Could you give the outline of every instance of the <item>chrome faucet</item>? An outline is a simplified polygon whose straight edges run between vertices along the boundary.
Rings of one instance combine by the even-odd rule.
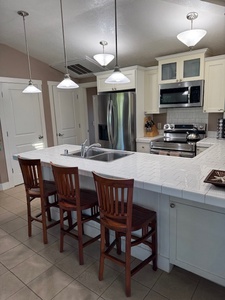
[[[81,157],[83,157],[83,158],[88,155],[88,151],[92,148],[95,147],[101,147],[101,144],[99,143],[94,143],[89,146],[86,146],[86,144],[87,140],[85,140],[81,145]]]
[[[84,157],[85,153],[86,146],[87,138],[81,145],[81,157]]]

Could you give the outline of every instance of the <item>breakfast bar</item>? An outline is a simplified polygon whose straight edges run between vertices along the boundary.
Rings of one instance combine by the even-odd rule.
[[[225,286],[225,236],[224,232],[225,224],[225,189],[203,181],[212,170],[225,170],[225,141],[207,138],[198,142],[209,148],[193,158],[172,157],[133,152],[132,154],[107,162],[75,156],[63,155],[65,153],[80,151],[80,146],[72,145],[62,145],[28,152],[20,153],[21,157],[32,159],[37,158],[41,159],[45,178],[52,179],[50,163],[66,166],[78,166],[81,186],[95,189],[92,175],[92,171],[107,176],[121,178],[134,178],[134,203],[156,211],[158,222],[158,268],[168,272],[176,265],[222,285]],[[144,259],[147,251],[144,247],[138,247],[132,255],[140,259]],[[90,226],[84,230],[88,235],[93,236],[99,228]]]

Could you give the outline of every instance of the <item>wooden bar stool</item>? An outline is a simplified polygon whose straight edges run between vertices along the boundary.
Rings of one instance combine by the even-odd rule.
[[[134,179],[115,179],[102,177],[93,172],[94,179],[98,198],[100,214],[101,234],[101,248],[99,272],[99,280],[103,280],[104,264],[104,259],[106,258],[116,263],[125,267],[125,277],[126,295],[127,297],[131,296],[131,276],[140,270],[146,265],[152,261],[153,265],[153,270],[157,270],[157,227],[156,212],[144,208],[137,205],[133,204],[133,191]],[[150,250],[150,254],[147,258],[134,268],[131,270],[131,247],[138,245],[142,243],[148,246]],[[109,252],[116,246],[118,255],[121,253],[121,237],[125,236],[125,261],[114,256]],[[106,246],[105,239],[105,229],[115,231],[115,238],[109,246]],[[132,233],[138,230],[140,230],[139,236]]]
[[[44,244],[48,243],[47,233],[47,229],[59,224],[59,220],[52,222],[51,214],[50,207],[58,207],[57,194],[56,187],[53,181],[42,180],[43,178],[40,159],[24,159],[18,156],[18,159],[23,177],[26,194],[27,204],[28,228],[28,237],[32,236],[32,222],[35,221],[42,223],[43,239]],[[32,215],[31,208],[31,202],[36,198],[40,198],[41,206],[41,212],[34,216]],[[51,202],[49,200],[49,196],[54,196]],[[46,213],[49,222],[52,223],[47,224]]]
[[[83,240],[84,229],[83,228],[83,224],[89,221],[95,221],[100,224],[99,216],[98,201],[96,192],[91,190],[85,189],[80,188],[79,181],[79,175],[77,167],[63,167],[55,165],[51,163],[54,177],[57,189],[60,211],[60,252],[63,252],[63,247],[64,235],[68,235],[78,240],[79,257],[79,261],[80,265],[84,264],[83,252],[83,248],[89,245],[94,242],[100,238],[100,234],[92,238],[85,242]],[[68,228],[65,228],[64,223],[64,213],[67,212],[69,219],[68,224]],[[76,211],[76,215],[77,217],[76,221],[72,221],[71,211]],[[77,226],[77,234],[74,229]],[[84,210],[89,210],[89,214]]]

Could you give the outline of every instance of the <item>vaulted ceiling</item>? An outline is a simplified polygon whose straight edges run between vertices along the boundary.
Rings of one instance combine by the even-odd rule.
[[[212,55],[225,54],[225,0],[219,0],[203,1],[199,0],[117,0],[118,38],[118,50],[119,66],[124,67],[134,65],[149,66],[157,64],[155,57],[182,52],[190,50],[175,37],[182,31],[190,29],[191,24],[186,18],[187,13],[194,11],[198,12],[198,18],[193,22],[193,27],[207,30],[207,34],[193,49],[209,48]],[[60,0],[0,0],[0,42],[25,53],[25,45],[22,18],[16,12],[20,10],[28,11],[29,15],[26,19],[27,33],[30,55],[63,72],[64,72],[62,34],[60,11]],[[93,62],[93,55],[102,52],[102,46],[98,43],[103,39],[109,43],[105,48],[105,52],[115,54],[114,0],[63,0],[63,7],[66,47],[69,64],[80,63],[89,66],[95,71],[103,70]],[[115,60],[108,65],[108,69],[113,69]],[[79,77],[76,73],[72,72],[72,77]]]

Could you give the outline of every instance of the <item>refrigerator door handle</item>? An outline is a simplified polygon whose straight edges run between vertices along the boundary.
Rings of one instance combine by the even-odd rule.
[[[112,100],[112,114],[113,122],[114,130],[112,132],[112,139],[114,147],[115,147],[117,139],[118,129],[119,131],[118,124],[118,113],[117,106],[116,106],[114,101],[114,104]],[[116,127],[116,131],[115,129]]]
[[[112,146],[112,100],[108,100],[107,109],[107,128],[109,141]]]

